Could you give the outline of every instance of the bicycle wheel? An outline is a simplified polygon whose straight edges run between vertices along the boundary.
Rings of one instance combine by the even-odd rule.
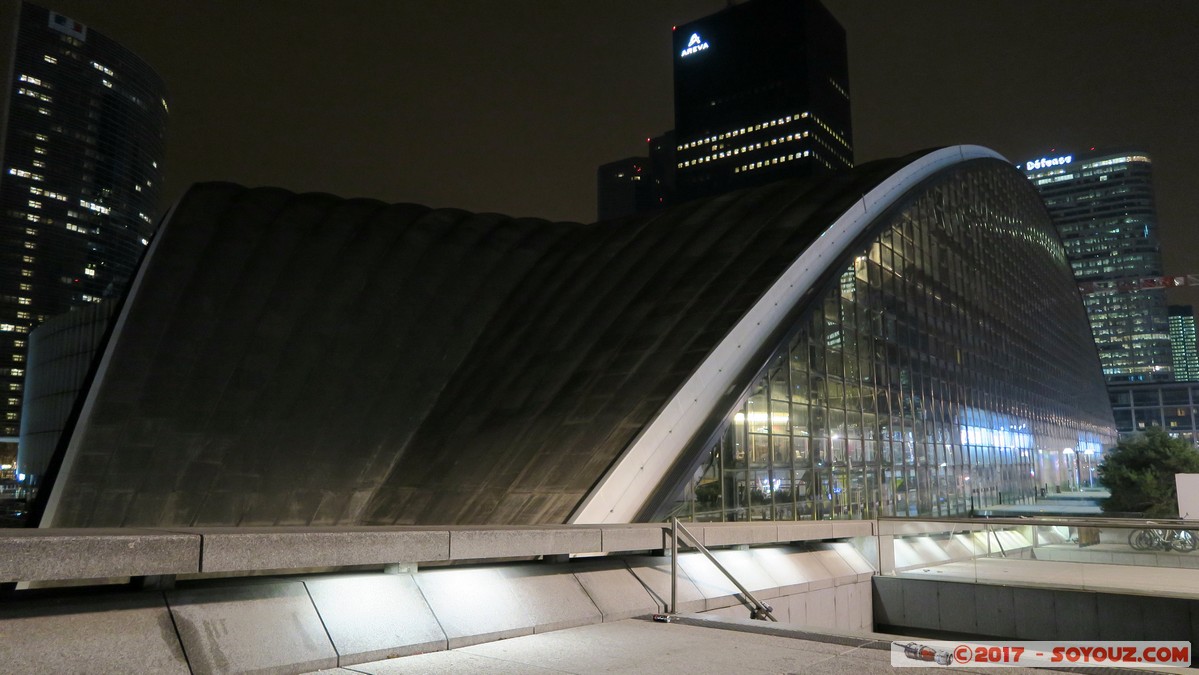
[[[1154,538],[1149,530],[1139,529],[1131,532],[1128,540],[1131,547],[1137,551],[1143,551],[1148,550],[1154,546]]]
[[[1172,542],[1172,548],[1176,551],[1185,553],[1195,551],[1197,544],[1194,532],[1182,530],[1177,532]]]

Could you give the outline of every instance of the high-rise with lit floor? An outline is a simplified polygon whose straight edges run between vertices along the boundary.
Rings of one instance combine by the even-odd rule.
[[[676,28],[673,39],[677,186],[681,200],[711,195],[742,187],[765,184],[789,177],[814,175],[853,167],[853,155],[846,39],[845,31],[828,10],[816,0],[751,0]]]
[[[1196,324],[1192,305],[1170,305],[1169,310],[1169,327],[1172,350],[1174,377],[1176,381],[1199,382],[1199,353],[1197,353],[1197,339]]]
[[[0,28],[15,38],[0,56],[2,128],[0,135],[0,258],[0,436],[11,442],[19,430],[28,332],[48,317],[120,295],[133,274],[156,226],[164,160],[164,138],[168,112],[164,83],[148,65],[113,40],[68,17],[28,3],[0,3]]]
[[[764,185],[787,178],[803,177],[853,168],[853,148],[845,30],[818,0],[750,0],[672,29],[675,130],[647,140],[648,157],[635,158],[651,172],[638,181],[656,186],[657,198],[638,203],[621,197],[630,186],[610,180],[611,164],[600,168],[598,189],[601,221],[746,187]],[[614,202],[627,205],[622,211],[611,211]]]
[[[1151,158],[1137,149],[1048,156],[1028,161],[1019,166],[1039,190],[1062,239],[1075,276],[1080,285],[1105,376],[1109,383],[1128,382],[1169,381],[1173,374],[1167,305],[1164,288],[1128,282],[1163,275],[1157,231]]]

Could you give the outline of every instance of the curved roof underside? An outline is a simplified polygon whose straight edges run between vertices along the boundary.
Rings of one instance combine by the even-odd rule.
[[[557,523],[567,521],[731,330],[827,228],[867,195],[919,156],[873,163],[831,178],[782,182],[624,220],[586,225],[536,220],[220,184],[197,185],[179,202],[158,233],[124,308],[63,457],[43,526],[88,526],[335,524]]]

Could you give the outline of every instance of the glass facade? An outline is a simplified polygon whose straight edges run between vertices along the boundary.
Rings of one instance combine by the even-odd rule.
[[[873,241],[840,264],[822,295],[806,307],[783,345],[775,352],[713,440],[698,448],[701,459],[670,507],[675,515],[700,521],[781,520],[962,515],[974,508],[1029,499],[1043,486],[1069,485],[1076,479],[1076,456],[1094,456],[1114,440],[1114,431],[1086,317],[1063,250],[1035,194],[1020,174],[997,162],[975,162],[944,173],[884,221],[877,223]]]
[[[148,65],[114,41],[63,15],[22,2],[16,27],[6,26],[16,38],[7,74],[9,90],[0,190],[0,388],[4,390],[0,436],[15,437],[19,431],[29,331],[50,317],[119,296],[132,277],[157,223],[168,112],[164,84]]]

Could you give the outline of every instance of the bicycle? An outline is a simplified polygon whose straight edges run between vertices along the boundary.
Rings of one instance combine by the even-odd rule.
[[[1137,529],[1131,532],[1128,540],[1131,547],[1137,551],[1160,550],[1172,550],[1184,553],[1194,551],[1199,544],[1194,533],[1186,530]]]

